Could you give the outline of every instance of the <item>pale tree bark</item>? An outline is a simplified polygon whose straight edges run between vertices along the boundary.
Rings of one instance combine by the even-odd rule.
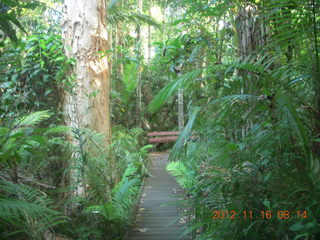
[[[152,88],[151,90],[152,82],[152,73],[150,67],[149,67],[148,67],[147,78],[148,78],[147,83],[146,81],[143,88],[143,92],[142,94],[147,105],[150,103],[153,97],[152,94]],[[148,32],[147,47],[147,60],[148,66],[151,64],[151,40],[152,30],[151,25],[148,25],[148,29],[147,34]],[[151,18],[152,17],[151,12],[151,5],[149,2],[148,14]],[[144,127],[149,128],[149,124],[144,124]],[[147,115],[148,117],[148,112]]]
[[[184,103],[183,98],[183,90],[184,89],[180,88],[178,90],[178,121],[179,131],[182,131],[184,127],[184,108],[183,101]]]
[[[183,90],[180,86],[180,88],[178,88],[178,96],[177,100],[178,104],[178,123],[179,131],[182,131],[184,127],[184,101],[183,94]],[[179,71],[178,76],[179,77],[181,77],[182,74]]]
[[[124,68],[123,67],[123,53],[122,55],[123,47],[123,41],[122,26],[120,22],[117,26],[117,33],[116,31],[117,37],[117,46],[121,48],[119,49],[121,50],[117,51],[117,59],[118,59],[122,60],[119,62],[118,68],[119,78],[121,79],[123,75]]]
[[[110,63],[107,54],[100,55],[98,54],[109,49],[109,38],[106,23],[106,0],[93,0],[89,1],[85,0],[64,0],[64,17],[62,26],[63,30],[63,38],[65,46],[65,53],[67,57],[76,59],[76,64],[70,74],[74,76],[74,87],[71,92],[66,92],[63,100],[65,116],[66,124],[76,129],[90,128],[104,134],[107,145],[111,143],[111,135],[110,112],[109,102],[110,94]],[[77,189],[77,193],[82,195],[85,188],[84,183],[79,180],[79,172],[72,172],[71,180]],[[76,143],[75,138],[72,142]]]
[[[141,88],[142,90],[141,77],[141,59],[142,51],[141,49],[142,43],[141,26],[138,24],[136,28],[137,36],[137,59],[139,63],[138,62],[137,69],[137,85],[136,92],[137,96],[136,105],[136,123],[138,127],[141,127],[142,125],[141,117],[142,107],[142,93]],[[138,13],[143,13],[143,0],[138,0]]]
[[[266,27],[262,22],[258,11],[257,6],[251,3],[247,2],[247,3],[242,4],[239,8],[236,19],[236,26],[238,42],[239,57],[245,57],[249,56],[260,47],[264,45],[266,41],[267,34],[266,33]]]
[[[151,34],[152,34],[151,30],[151,26],[149,23],[148,28],[148,64],[150,64],[151,60]],[[148,10],[148,14],[151,18],[152,17],[151,14],[151,5],[150,4]]]
[[[120,91],[121,87],[121,80],[123,76],[124,69],[123,64],[123,48],[124,46],[122,28],[122,23],[120,20],[119,23],[118,21],[114,27],[115,37],[115,39],[113,48],[114,50],[114,59],[117,60],[113,62],[112,67],[114,68],[117,80],[114,87],[117,90],[115,91]],[[120,2],[118,3],[120,8],[122,7],[122,1],[118,1]]]

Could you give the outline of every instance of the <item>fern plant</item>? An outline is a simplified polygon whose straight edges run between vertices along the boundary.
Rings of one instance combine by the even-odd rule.
[[[53,203],[46,194],[28,186],[23,185],[1,180],[0,185],[1,192],[0,197],[0,213],[2,237],[6,239],[11,239],[14,237],[22,236],[21,234],[27,235],[33,239],[43,239],[45,232],[57,225],[66,222],[67,219],[63,215],[52,208]]]
[[[36,149],[48,145],[50,141],[50,135],[59,133],[63,133],[69,130],[65,127],[54,127],[42,129],[36,126],[50,117],[49,111],[39,111],[17,119],[8,127],[2,126],[0,129],[0,160],[3,167],[2,171],[7,172],[7,168],[12,169],[9,172],[9,178],[12,182],[5,180],[0,180],[0,187],[1,191],[0,198],[0,209],[1,228],[3,232],[3,236],[8,238],[12,235],[28,235],[34,239],[42,239],[43,235],[49,229],[60,223],[65,221],[61,214],[53,209],[53,203],[45,193],[20,183],[20,165],[25,163],[30,156],[35,156]]]
[[[39,145],[43,145],[45,142],[45,137],[40,135],[36,134],[36,130],[35,125],[44,120],[49,118],[50,116],[48,111],[39,111],[41,112],[36,112],[16,120],[11,127],[1,127],[0,130],[1,137],[0,142],[1,146],[0,157],[2,163],[5,164],[12,169],[11,177],[14,182],[18,182],[18,165],[22,160],[27,152],[32,153],[35,148]]]

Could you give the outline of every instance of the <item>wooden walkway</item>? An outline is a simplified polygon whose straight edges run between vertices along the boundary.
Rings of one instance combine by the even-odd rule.
[[[152,159],[152,165],[150,169],[151,177],[147,179],[144,188],[138,207],[136,215],[136,224],[132,230],[129,239],[132,240],[185,240],[189,239],[188,236],[182,236],[181,233],[185,230],[184,225],[186,219],[179,216],[183,208],[177,206],[182,205],[181,201],[183,197],[183,192],[173,177],[166,172],[166,169],[168,154],[164,153],[155,153],[151,155]],[[176,203],[180,201],[180,205]]]

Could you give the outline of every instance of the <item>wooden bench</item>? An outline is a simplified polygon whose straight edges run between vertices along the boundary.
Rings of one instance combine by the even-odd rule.
[[[149,143],[154,144],[159,143],[163,143],[174,142],[178,139],[179,131],[168,131],[164,132],[153,132],[147,133],[147,135],[149,138]]]

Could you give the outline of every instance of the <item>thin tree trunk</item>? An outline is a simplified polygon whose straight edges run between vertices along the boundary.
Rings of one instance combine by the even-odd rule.
[[[151,25],[148,25],[148,64],[150,64],[151,58],[151,32],[152,34],[151,29]],[[149,4],[148,14],[151,18],[152,17],[151,14],[151,7]]]
[[[105,134],[105,138],[106,144],[111,144],[111,138],[110,109],[109,105],[110,89],[110,63],[107,57],[100,57],[98,53],[109,49],[109,38],[106,23],[106,0],[94,0],[90,1],[82,0],[75,1],[71,0],[64,0],[63,37],[65,48],[65,53],[67,57],[76,59],[76,64],[70,74],[74,79],[74,87],[71,92],[66,92],[63,100],[65,116],[65,120],[68,126],[78,129],[89,128]],[[79,178],[80,174],[78,170],[74,170],[71,177],[71,181],[75,185],[77,194],[83,195],[85,187]],[[78,143],[73,138],[73,143]]]
[[[143,90],[143,94],[144,100],[147,106],[150,103],[153,97],[152,94],[152,88],[151,90],[152,82],[152,73],[150,67],[148,67],[147,75],[148,81],[145,82]],[[150,66],[151,62],[151,38],[152,30],[150,25],[148,25],[148,47],[147,51],[148,59],[147,57],[148,66]],[[148,13],[151,18],[151,6],[149,3],[149,5]],[[150,128],[150,124],[144,124],[144,127],[148,129]],[[146,114],[145,118],[148,119],[149,119],[150,116],[147,111]]]
[[[116,53],[118,53],[117,56],[118,61],[120,58],[118,69],[119,67],[119,78],[121,79],[123,75],[123,52],[122,54],[123,48],[122,50],[123,44],[123,42],[122,27],[120,22],[117,28],[117,41],[118,39],[117,46],[121,49]]]
[[[178,121],[179,131],[182,131],[184,127],[184,114],[183,97],[183,90],[184,89],[180,88],[178,90]]]
[[[142,38],[141,33],[141,26],[139,25],[138,24],[136,29],[137,33],[137,57],[138,61],[137,70],[137,85],[136,92],[137,96],[136,107],[136,123],[138,127],[141,127],[142,125],[141,117],[142,107],[142,94],[141,87],[142,89],[141,78],[141,60],[142,62],[141,55]],[[138,0],[138,12],[141,13],[143,12],[143,0]]]
[[[180,88],[178,90],[178,123],[179,131],[182,131],[184,127],[184,105],[183,94],[183,90],[184,89]],[[182,76],[181,75],[181,73],[178,73],[178,77]]]

